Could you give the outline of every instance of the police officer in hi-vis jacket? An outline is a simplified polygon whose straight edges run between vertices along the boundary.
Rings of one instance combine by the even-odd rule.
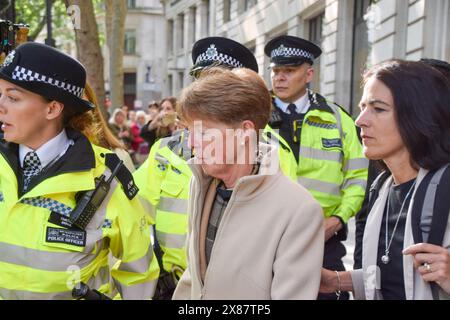
[[[341,107],[334,103],[326,100],[323,96],[308,89],[308,85],[314,77],[313,61],[323,53],[318,46],[306,40],[292,36],[283,35],[273,39],[266,44],[265,53],[270,58],[271,76],[273,92],[273,113],[277,115],[271,123],[272,128],[280,130],[280,134],[287,142],[294,154],[297,162],[296,174],[298,182],[310,191],[323,208],[325,219],[325,242],[324,267],[334,270],[345,270],[341,259],[346,253],[345,246],[340,242],[346,239],[346,223],[360,208],[363,201],[366,187],[368,162],[364,157],[353,120]],[[319,295],[319,299],[337,299],[335,294]],[[340,295],[340,299],[348,298],[348,293]]]

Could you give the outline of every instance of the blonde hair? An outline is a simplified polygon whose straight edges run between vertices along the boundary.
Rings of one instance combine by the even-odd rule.
[[[84,99],[94,104],[95,108],[82,114],[73,116],[69,121],[69,126],[83,133],[93,144],[112,150],[117,149],[115,148],[125,149],[124,145],[112,134],[99,108],[97,99],[91,86],[87,82],[86,84],[84,94]]]
[[[242,68],[231,70],[216,67],[203,70],[199,79],[194,82],[183,90],[178,106],[178,112],[182,118],[188,120],[194,117],[206,119],[212,119],[223,123],[232,125],[247,120],[253,121],[256,130],[264,128],[270,119],[271,101],[270,93],[261,77],[255,72],[249,69]]]

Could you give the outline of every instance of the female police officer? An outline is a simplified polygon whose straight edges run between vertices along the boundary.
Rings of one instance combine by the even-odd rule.
[[[92,104],[82,99],[86,75],[84,68],[79,62],[53,48],[38,43],[25,43],[10,53],[0,68],[0,120],[5,137],[0,146],[0,299],[70,299],[73,286],[81,281],[91,287],[107,293],[111,292],[108,256],[109,252],[122,261],[110,271],[116,287],[123,298],[139,299],[152,297],[158,275],[158,267],[152,251],[149,228],[152,221],[144,211],[135,197],[137,190],[130,174],[121,164],[117,157],[107,150],[91,144],[86,137],[68,125],[69,121],[92,108]],[[81,210],[84,221],[73,215],[83,204],[82,199],[95,203],[93,217],[85,216],[86,210]],[[85,196],[96,187],[102,174],[110,184],[102,183],[103,190],[91,198]],[[115,180],[112,176],[113,171],[117,173]]]

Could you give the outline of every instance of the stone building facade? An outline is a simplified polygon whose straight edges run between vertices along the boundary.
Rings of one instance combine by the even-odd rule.
[[[167,60],[164,93],[177,95],[182,88],[192,81],[189,75],[189,70],[192,65],[190,53],[193,43],[202,37],[215,35],[229,37],[244,44],[255,53],[260,69],[260,73],[269,83],[270,75],[268,59],[264,54],[264,45],[275,36],[283,34],[295,35],[314,41],[322,47],[324,53],[316,64],[316,78],[312,87],[330,99],[335,100],[353,114],[357,113],[357,106],[361,93],[360,83],[361,74],[366,67],[387,59],[396,58],[417,60],[423,57],[450,60],[450,0],[163,0],[166,28]]]

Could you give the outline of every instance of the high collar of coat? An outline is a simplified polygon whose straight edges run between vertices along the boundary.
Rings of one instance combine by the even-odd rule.
[[[260,165],[258,173],[254,175],[245,176],[240,178],[233,189],[234,197],[236,201],[246,201],[257,196],[259,194],[272,185],[272,182],[276,179],[278,179],[281,174],[279,163],[278,149],[276,146],[260,142],[258,146],[260,155]],[[213,178],[213,177],[206,174],[203,170],[200,164],[196,164],[194,158],[187,161],[192,171],[194,179],[205,193]]]

